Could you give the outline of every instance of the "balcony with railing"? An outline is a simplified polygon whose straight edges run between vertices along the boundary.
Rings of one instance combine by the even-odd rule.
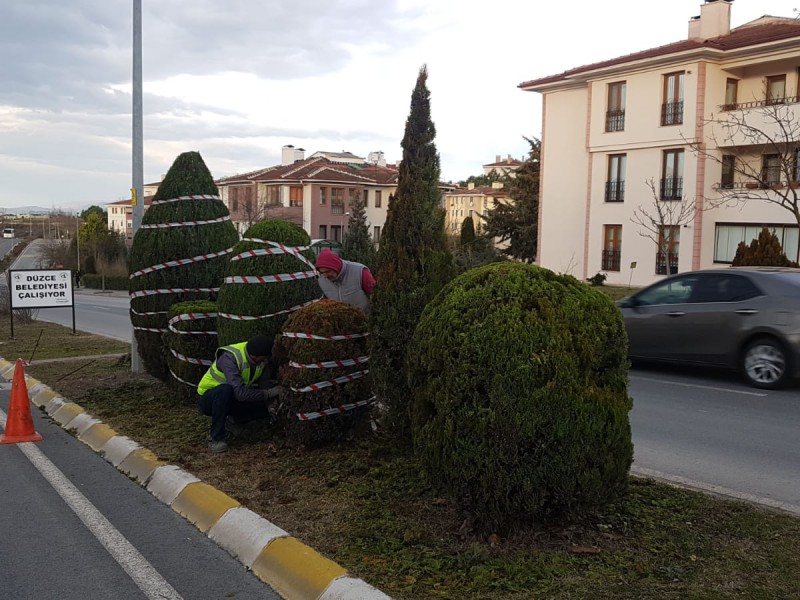
[[[661,109],[661,126],[678,125],[683,124],[683,115],[684,101],[678,101],[676,102],[671,102],[663,103]]]
[[[604,250],[602,253],[602,263],[601,270],[608,271],[620,271],[621,257],[621,250]]]
[[[662,178],[660,181],[660,200],[678,200],[682,199],[683,190],[682,189],[682,177],[674,177],[670,178]]]
[[[624,131],[625,121],[625,110],[608,110],[606,113],[606,124],[605,128],[606,132]]]
[[[763,145],[772,139],[790,143],[800,142],[800,131],[795,124],[800,96],[764,99],[754,101],[719,105],[719,113],[714,115],[711,124],[715,144],[720,148]]]
[[[656,254],[656,274],[674,274],[678,272],[678,253],[664,253],[660,252]],[[669,264],[669,271],[667,267]]]
[[[625,180],[618,181],[607,181],[605,185],[605,202],[624,202]]]
[[[345,212],[344,208],[344,204],[343,202],[341,203],[332,203],[331,208],[331,214],[334,215],[343,215]]]

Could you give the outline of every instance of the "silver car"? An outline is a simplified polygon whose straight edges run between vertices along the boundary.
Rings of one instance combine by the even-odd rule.
[[[769,267],[739,267],[689,272],[671,276],[616,302],[623,314],[629,339],[629,356],[634,359],[715,365],[739,369],[750,384],[756,387],[773,389],[783,386],[794,377],[800,377],[800,269]]]

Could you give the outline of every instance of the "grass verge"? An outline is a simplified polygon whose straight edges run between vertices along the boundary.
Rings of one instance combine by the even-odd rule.
[[[225,492],[395,598],[412,600],[441,598],[498,600],[546,599],[780,599],[800,597],[800,557],[794,548],[800,532],[800,519],[770,513],[644,480],[632,479],[627,498],[579,522],[520,531],[507,538],[481,537],[470,531],[460,509],[435,491],[407,445],[380,433],[362,441],[306,452],[283,448],[279,433],[260,423],[249,424],[226,455],[210,455],[205,445],[208,422],[194,407],[181,402],[158,380],[131,373],[129,365],[100,359],[65,379],[75,363],[34,364],[28,371],[53,387],[123,434],[137,440],[164,459],[178,465]]]

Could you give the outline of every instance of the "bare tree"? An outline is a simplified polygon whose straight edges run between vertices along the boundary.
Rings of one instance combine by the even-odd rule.
[[[772,97],[765,92],[763,100],[722,106],[720,112],[704,122],[704,129],[710,130],[709,143],[687,140],[687,144],[699,158],[708,160],[721,166],[722,178],[714,187],[714,193],[705,198],[706,208],[740,205],[749,201],[758,201],[779,206],[792,214],[796,222],[800,225],[800,120],[788,102],[798,100],[781,97]]]
[[[679,241],[681,227],[693,221],[695,214],[695,203],[684,194],[678,199],[662,200],[653,178],[649,178],[646,182],[651,191],[653,202],[647,205],[639,205],[634,211],[630,221],[640,226],[639,235],[654,242],[657,249],[657,270],[659,261],[664,260],[665,274],[672,274],[673,261],[672,250]],[[675,268],[677,273],[677,256],[674,256]]]

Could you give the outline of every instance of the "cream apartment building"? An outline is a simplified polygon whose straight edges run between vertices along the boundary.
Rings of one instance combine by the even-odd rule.
[[[479,232],[483,221],[482,217],[487,216],[489,210],[493,209],[499,200],[504,199],[511,201],[502,182],[496,182],[489,186],[475,186],[474,183],[469,183],[466,189],[461,188],[445,193],[444,197],[445,205],[445,230],[448,235],[459,236],[463,222],[468,216],[472,219],[476,232]]]
[[[790,127],[786,141],[773,144],[756,143],[724,125],[743,118],[768,134],[778,132],[769,114],[781,114],[789,124],[800,122],[800,23],[795,19],[766,16],[731,30],[731,0],[706,0],[699,16],[690,19],[687,39],[520,84],[521,90],[539,92],[543,97],[538,263],[552,270],[586,278],[600,272],[608,274],[608,284],[650,284],[668,271],[685,271],[729,264],[740,241],[749,242],[765,224],[777,233],[789,258],[798,259],[798,225],[794,215],[774,202],[782,192],[790,198],[800,176],[796,143],[800,144],[800,127]],[[658,208],[682,204],[694,210],[682,224],[662,218],[655,231],[671,242],[665,252],[659,252],[656,240],[643,237],[644,228],[633,220],[638,209],[657,216]],[[794,156],[790,164],[777,160]]]

